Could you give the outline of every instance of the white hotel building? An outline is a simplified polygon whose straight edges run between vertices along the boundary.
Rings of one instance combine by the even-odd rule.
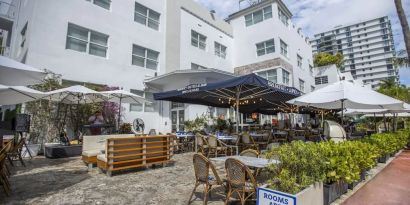
[[[362,80],[365,84],[369,84],[374,88],[378,86],[381,80],[392,78],[398,80],[398,69],[394,67],[392,59],[395,55],[395,50],[393,36],[390,21],[386,15],[385,17],[378,18],[343,26],[337,26],[332,30],[316,34],[311,41],[312,47],[314,53],[325,52],[333,54],[340,53],[344,55],[346,61],[341,71],[344,72],[350,72],[354,78]]]
[[[2,4],[0,22],[0,28],[10,37],[3,39],[4,50],[3,54],[35,67],[48,70],[61,75],[65,82],[88,83],[120,87],[144,96],[152,101],[152,93],[180,88],[193,83],[212,82],[233,77],[239,74],[256,73],[272,81],[294,87],[304,92],[309,92],[314,89],[312,49],[308,39],[290,21],[292,14],[281,0],[268,0],[260,1],[231,15],[225,20],[219,18],[204,7],[190,0],[71,0],[67,1],[47,0],[1,0]],[[122,104],[126,111],[124,122],[132,122],[136,117],[145,120],[146,130],[154,129],[164,132],[182,128],[184,120],[191,119],[203,113],[225,113],[229,116],[229,110],[209,108],[205,106],[181,104],[157,101],[150,105],[130,104]]]

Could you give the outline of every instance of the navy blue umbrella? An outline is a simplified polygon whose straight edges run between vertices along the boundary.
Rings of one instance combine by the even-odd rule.
[[[294,88],[274,83],[256,75],[257,74],[250,74],[238,77],[214,83],[195,84],[189,85],[181,89],[158,93],[154,93],[154,100],[161,100],[184,103],[195,104],[224,108],[235,107],[237,114],[237,122],[239,122],[239,110],[243,113],[261,112],[276,107],[283,107],[287,106],[285,102],[294,98],[300,96],[301,92]]]

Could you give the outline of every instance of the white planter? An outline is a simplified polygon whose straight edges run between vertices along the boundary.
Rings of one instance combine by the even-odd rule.
[[[27,144],[28,150],[29,150],[32,157],[33,157],[37,156],[41,146],[41,144]],[[23,146],[22,151],[22,157],[25,158],[29,158],[30,156],[26,148],[26,146]]]
[[[259,201],[258,205],[284,204],[291,205],[323,205],[323,183],[315,183],[295,195],[290,194],[268,189],[266,185],[260,187],[268,191],[258,193]],[[270,196],[264,198],[265,193],[269,193],[270,192]]]

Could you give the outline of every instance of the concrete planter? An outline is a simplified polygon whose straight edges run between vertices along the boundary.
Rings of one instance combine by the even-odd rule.
[[[319,182],[314,184],[313,184],[306,188],[300,192],[294,195],[293,195],[296,199],[298,205],[314,205],[323,204],[323,183]],[[267,185],[265,185],[261,187],[263,188],[267,188]],[[292,195],[293,194],[289,194],[285,193],[285,194],[290,195]],[[264,204],[259,204],[262,205],[266,205]]]
[[[324,205],[329,205],[334,201],[347,192],[348,188],[348,184],[343,182],[338,182],[340,183],[324,184],[323,187],[323,195]]]
[[[27,150],[26,146],[23,146],[22,151],[22,155],[23,153],[22,157],[25,158],[31,157],[30,156],[28,152],[29,150],[31,155],[33,157],[34,157],[38,155],[41,145],[42,144],[27,144],[28,150]]]
[[[390,154],[387,154],[383,156],[378,158],[378,162],[381,163],[386,163],[389,158],[390,158]]]

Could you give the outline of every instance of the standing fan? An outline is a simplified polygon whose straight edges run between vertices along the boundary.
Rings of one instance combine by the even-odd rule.
[[[143,134],[144,132],[145,125],[143,120],[140,118],[138,118],[134,120],[133,123],[132,130],[134,134]]]

